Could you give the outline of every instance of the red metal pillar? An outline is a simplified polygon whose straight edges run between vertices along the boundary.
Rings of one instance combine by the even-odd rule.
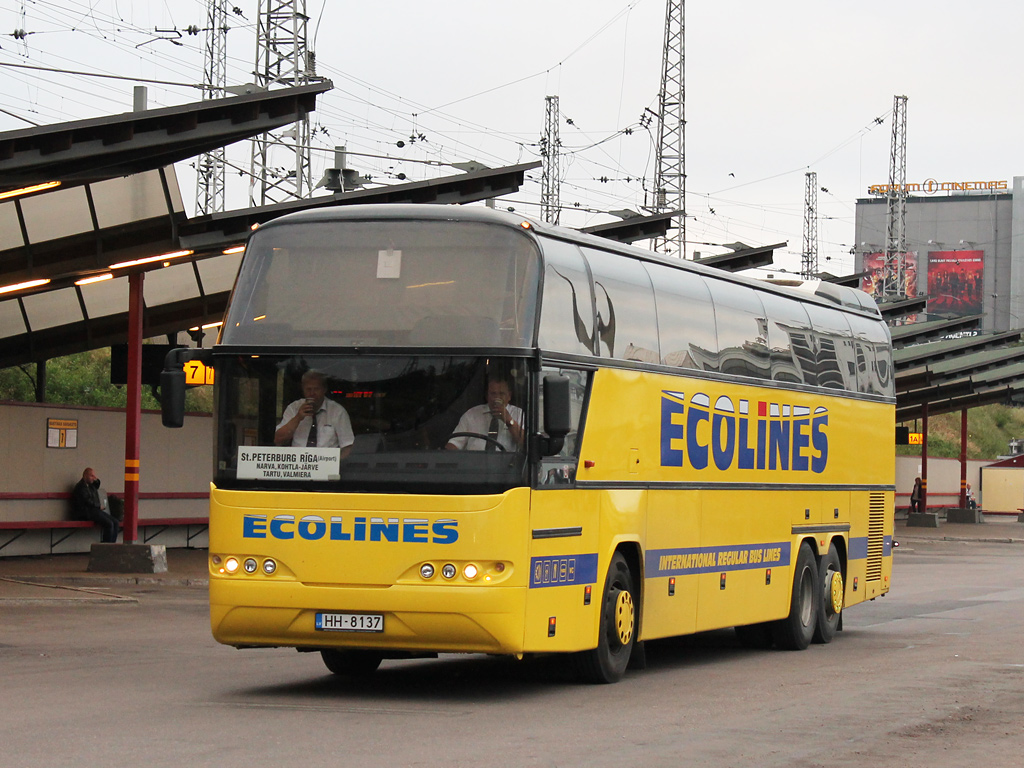
[[[141,393],[141,353],[143,326],[143,271],[129,275],[129,317],[128,340],[126,427],[125,440],[125,508],[123,530],[124,543],[136,543],[138,531],[138,517],[140,453]]]
[[[959,508],[963,509],[967,508],[966,488],[967,480],[967,437],[968,433],[967,424],[967,409],[962,409],[961,418],[960,465],[960,485]]]
[[[922,407],[922,462],[921,477],[922,481],[920,505],[920,512],[928,512],[927,499],[927,474],[928,452],[928,406],[926,402]]]

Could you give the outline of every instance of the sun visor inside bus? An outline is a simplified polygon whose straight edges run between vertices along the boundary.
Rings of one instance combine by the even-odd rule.
[[[262,321],[249,323],[231,328],[224,328],[223,343],[228,344],[249,344],[254,343],[275,345],[295,343],[293,326],[289,323],[273,322]]]
[[[481,316],[439,315],[423,317],[417,322],[410,334],[409,343],[413,345],[452,346],[494,346],[500,343],[500,335],[497,323],[493,318]]]

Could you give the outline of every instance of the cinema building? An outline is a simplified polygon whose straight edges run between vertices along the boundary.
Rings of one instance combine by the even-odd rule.
[[[905,227],[907,296],[928,294],[927,315],[920,320],[983,314],[982,331],[1000,331],[1024,327],[1024,177],[1014,177],[1012,181],[938,181],[933,179],[907,184]],[[878,291],[887,231],[887,185],[870,186],[869,197],[857,200],[855,226],[857,271],[869,273],[862,281],[862,288],[870,293]]]

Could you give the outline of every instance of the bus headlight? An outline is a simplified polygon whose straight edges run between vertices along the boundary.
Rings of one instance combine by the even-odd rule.
[[[269,575],[273,574],[276,571],[277,567],[276,561],[268,558],[263,564],[263,569],[266,574]]]
[[[429,563],[424,563],[420,568],[420,574],[423,579],[431,579],[435,572],[434,566]]]
[[[454,578],[457,572],[456,568],[453,564],[449,563],[443,566],[441,570],[442,576],[446,579],[450,579]]]
[[[225,560],[224,567],[225,571],[230,574],[236,572],[239,566],[239,561],[234,557],[229,557]]]
[[[479,572],[478,567],[474,564],[471,563],[464,566],[463,573],[464,578],[468,580],[473,580],[478,576]]]
[[[243,567],[246,573],[250,574],[254,573],[257,569],[258,565],[255,559],[251,558],[247,558],[243,563]]]

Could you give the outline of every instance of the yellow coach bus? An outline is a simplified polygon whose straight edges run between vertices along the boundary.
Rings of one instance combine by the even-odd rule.
[[[218,343],[213,349],[172,351],[164,375],[165,424],[181,423],[184,361],[199,358],[215,369],[215,461],[210,514],[210,597],[212,630],[217,641],[241,648],[281,646],[320,652],[329,670],[339,674],[366,674],[384,660],[462,651],[512,655],[563,653],[585,681],[613,682],[642,662],[645,640],[734,626],[744,644],[795,649],[834,638],[846,607],[885,594],[889,587],[894,505],[894,399],[890,335],[872,300],[859,291],[823,284],[774,286],[487,208],[417,205],[342,207],[287,215],[259,228],[249,240]]]

